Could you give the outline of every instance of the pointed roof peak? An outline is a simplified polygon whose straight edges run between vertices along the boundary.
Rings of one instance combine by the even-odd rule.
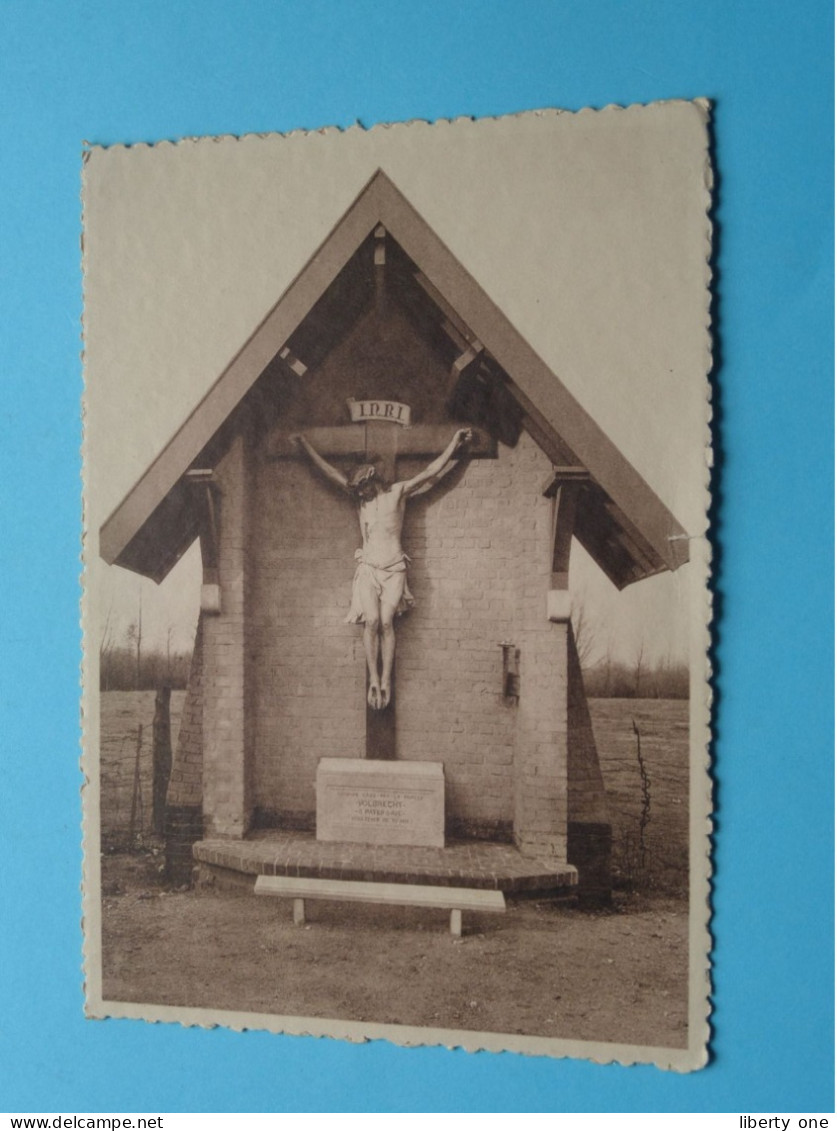
[[[467,327],[509,381],[509,389],[522,409],[524,426],[555,464],[582,466],[590,476],[593,513],[587,536],[580,532],[581,541],[618,587],[666,569],[675,569],[688,559],[688,540],[682,527],[649,486],[414,207],[388,174],[379,166],[301,270],[159,455],[100,529],[100,552],[104,559],[161,580],[198,533],[184,519],[175,533],[169,532],[171,515],[185,515],[186,508],[172,504],[183,485],[185,474],[214,437],[218,435],[249,391],[378,225],[382,225],[419,272],[428,295]]]

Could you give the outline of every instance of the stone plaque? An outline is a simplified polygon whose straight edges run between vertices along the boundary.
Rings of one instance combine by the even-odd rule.
[[[317,806],[317,840],[358,843],[444,847],[444,772],[442,763],[385,761],[362,759],[324,758],[319,761],[316,784]]]

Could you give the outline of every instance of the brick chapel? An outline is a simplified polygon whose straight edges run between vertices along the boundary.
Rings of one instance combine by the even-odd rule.
[[[200,845],[229,846],[227,863],[249,870],[241,846],[283,830],[314,837],[317,767],[324,757],[443,763],[445,837],[452,843],[475,840],[512,846],[522,858],[600,892],[608,890],[610,829],[602,780],[570,620],[568,573],[572,539],[577,539],[618,589],[685,562],[689,551],[681,525],[383,172],[379,170],[100,532],[104,559],[161,582],[194,541],[200,539],[203,574],[201,610],[186,702],[167,798],[167,861],[173,877],[189,877],[193,859],[215,860]],[[393,702],[384,712],[369,710],[361,632],[346,622],[359,533],[355,508],[302,460],[290,437],[302,431],[331,463],[347,470],[362,460],[374,461],[390,479],[406,479],[433,460],[460,425],[473,430],[469,449],[439,484],[409,502],[402,534],[415,606],[398,621]]]

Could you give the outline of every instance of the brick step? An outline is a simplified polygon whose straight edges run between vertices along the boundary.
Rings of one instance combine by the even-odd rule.
[[[511,894],[574,887],[577,883],[577,869],[572,865],[524,856],[512,845],[486,842],[464,841],[450,843],[444,848],[343,844],[317,841],[311,834],[279,830],[258,832],[245,840],[207,839],[194,844],[193,858],[211,873],[237,873],[243,879],[247,876],[263,876],[379,883],[426,885],[447,888],[467,888]]]

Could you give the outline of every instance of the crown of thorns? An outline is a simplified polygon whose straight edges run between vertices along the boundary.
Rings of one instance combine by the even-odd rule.
[[[365,464],[355,470],[349,481],[350,488],[355,492],[377,476],[377,470],[373,464]]]

